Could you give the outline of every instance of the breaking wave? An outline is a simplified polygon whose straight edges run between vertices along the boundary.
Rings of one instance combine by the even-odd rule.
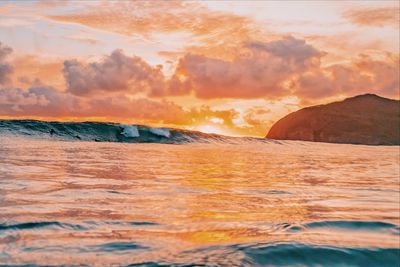
[[[48,138],[60,140],[90,141],[103,142],[143,143],[160,143],[175,144],[199,142],[213,142],[236,143],[246,140],[256,140],[266,142],[269,140],[262,138],[243,138],[223,136],[215,134],[206,134],[201,132],[168,128],[156,128],[143,125],[130,125],[114,123],[86,122],[51,122],[31,120],[0,120],[0,135],[23,136],[30,136],[36,138]],[[270,141],[274,143],[279,141]]]

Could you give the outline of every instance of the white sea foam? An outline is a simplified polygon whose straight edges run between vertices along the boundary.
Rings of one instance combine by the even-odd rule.
[[[120,133],[126,137],[131,138],[135,137],[139,137],[140,135],[137,126],[127,125],[122,125],[123,131]]]
[[[154,134],[160,136],[164,137],[169,138],[171,134],[169,129],[163,128],[149,128],[149,131]]]

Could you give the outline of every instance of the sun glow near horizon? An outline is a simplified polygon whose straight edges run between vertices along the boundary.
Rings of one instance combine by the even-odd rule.
[[[208,124],[202,124],[204,125],[193,126],[195,127],[190,127],[190,129],[202,132],[203,133],[212,134],[216,134],[229,136],[233,136],[233,133],[224,129],[223,128],[216,125]]]

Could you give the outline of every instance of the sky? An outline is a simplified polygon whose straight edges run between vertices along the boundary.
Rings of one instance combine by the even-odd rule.
[[[399,1],[50,1],[0,1],[0,119],[35,119],[65,121],[107,121],[189,129],[231,135],[265,136],[271,126],[283,116],[304,107],[336,101],[359,94],[372,93],[399,100],[399,66],[400,60]]]

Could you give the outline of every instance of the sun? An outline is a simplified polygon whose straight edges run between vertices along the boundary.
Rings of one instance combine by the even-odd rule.
[[[225,130],[215,125],[211,125],[208,124],[204,125],[200,125],[195,127],[195,130],[200,131],[204,133],[216,134],[225,135],[229,135]]]

